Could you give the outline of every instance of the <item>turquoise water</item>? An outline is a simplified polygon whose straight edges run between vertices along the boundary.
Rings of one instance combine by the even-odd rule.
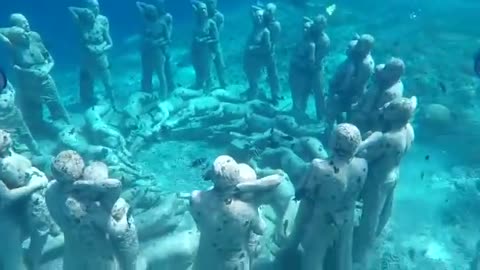
[[[291,52],[301,36],[302,16],[314,16],[332,4],[336,4],[336,11],[329,18],[327,32],[331,39],[332,48],[325,60],[325,77],[329,79],[341,61],[347,43],[355,33],[371,33],[376,39],[372,55],[378,64],[393,56],[403,58],[407,67],[403,81],[405,85],[405,96],[418,96],[419,107],[413,122],[416,134],[416,140],[412,149],[401,163],[401,175],[395,195],[393,216],[384,233],[377,241],[376,260],[371,270],[384,269],[455,270],[468,269],[471,261],[477,256],[476,245],[480,237],[478,229],[480,194],[480,137],[479,78],[473,73],[473,57],[480,46],[478,20],[480,2],[472,0],[402,1],[365,1],[343,0],[319,4],[313,0],[304,6],[291,4],[288,0],[278,1],[278,18],[282,25],[283,31],[278,46],[278,66],[283,99],[278,107],[287,108],[291,105],[288,86],[288,70]],[[210,183],[202,180],[203,168],[191,165],[198,159],[210,160],[231,150],[229,143],[198,138],[193,140],[174,137],[153,143],[133,154],[134,160],[145,172],[153,174],[153,179],[132,185],[124,190],[125,197],[133,198],[136,216],[164,203],[170,194],[208,188]],[[67,9],[68,5],[81,5],[75,1],[4,0],[0,9],[0,26],[7,26],[9,13],[21,12],[29,19],[32,29],[39,32],[57,64],[52,72],[63,101],[70,112],[75,126],[83,125],[83,107],[78,105],[78,65],[80,58],[77,30]],[[102,0],[101,5],[102,13],[109,18],[114,46],[110,54],[112,75],[117,98],[122,107],[132,93],[140,91],[141,69],[138,37],[141,28],[140,17],[133,1]],[[244,43],[251,28],[249,18],[250,1],[219,0],[219,8],[225,15],[225,27],[221,39],[225,59],[227,80],[234,91],[242,91],[248,88],[242,67]],[[177,86],[188,87],[194,82],[189,56],[193,13],[187,0],[167,0],[167,8],[174,18],[172,49],[172,62]],[[32,130],[38,138],[42,149],[48,154],[55,155],[57,139],[38,130]],[[43,269],[53,269],[60,254],[54,245],[47,252]],[[401,265],[396,268],[380,268],[382,255],[389,253],[398,257]],[[13,79],[8,48],[0,49],[0,64]],[[155,261],[153,269],[188,269],[173,263],[168,258]],[[153,249],[151,242],[140,239],[147,254]],[[448,110],[446,114],[436,111],[432,104],[439,104]],[[194,227],[192,221],[184,221],[186,230]],[[314,116],[313,101],[307,112]],[[265,82],[261,87],[268,90]]]

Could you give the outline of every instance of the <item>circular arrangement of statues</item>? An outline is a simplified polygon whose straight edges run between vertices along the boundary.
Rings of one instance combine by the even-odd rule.
[[[162,0],[135,3],[143,21],[139,54],[142,70],[139,92],[131,93],[125,106],[120,106],[110,68],[109,53],[113,46],[108,18],[102,14],[98,0],[85,0],[82,6],[68,8],[78,29],[81,54],[78,78],[80,103],[85,107],[83,125],[78,126],[64,105],[51,72],[55,64],[39,33],[32,30],[26,17],[18,13],[10,15],[10,26],[0,29],[0,41],[8,45],[13,59],[14,85],[3,76],[0,81],[0,238],[8,249],[0,251],[0,270],[47,269],[82,270],[135,270],[158,269],[226,270],[275,269],[334,270],[368,270],[379,238],[391,216],[395,190],[400,177],[400,163],[414,142],[414,132],[410,123],[417,107],[417,97],[405,97],[402,81],[406,66],[400,58],[392,58],[377,66],[372,56],[375,38],[368,34],[357,35],[347,42],[344,58],[330,78],[325,75],[325,58],[329,53],[331,42],[327,32],[327,14],[304,18],[302,38],[293,49],[288,68],[288,81],[282,86],[277,63],[280,55],[278,47],[283,30],[276,16],[277,6],[272,3],[252,6],[250,16],[252,28],[246,39],[243,54],[243,69],[248,86],[244,92],[230,91],[221,44],[225,18],[217,8],[217,0],[191,1],[194,16],[190,55],[196,79],[187,87],[177,87],[174,76],[171,51],[173,19]],[[204,180],[211,182],[211,188],[169,195],[159,194],[155,205],[141,213],[134,213],[131,200],[138,191],[135,183],[154,181],[155,176],[145,172],[135,158],[139,151],[170,138],[186,140],[206,140],[230,146],[230,152],[212,159],[195,161],[195,166],[204,166]],[[35,138],[39,131],[56,137],[51,157]],[[312,120],[308,114],[307,105],[312,96],[316,115]],[[291,95],[291,108],[282,108],[283,93]],[[265,76],[270,93],[263,93],[260,84]],[[105,88],[97,95],[95,89],[97,83]],[[61,262],[49,265],[46,261]]]

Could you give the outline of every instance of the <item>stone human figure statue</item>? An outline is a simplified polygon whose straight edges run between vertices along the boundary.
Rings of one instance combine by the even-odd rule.
[[[354,38],[349,44],[349,47],[346,52],[347,56],[346,60],[339,65],[330,83],[330,87],[327,100],[327,119],[328,131],[332,130],[334,124],[343,122],[347,119],[351,118],[352,111],[358,104],[365,91],[370,78],[374,71],[375,64],[371,54],[374,44],[374,39],[372,35],[365,34]],[[346,113],[346,119],[344,116]]]
[[[48,212],[44,203],[44,198],[41,192],[46,186],[48,181],[44,174],[31,166],[30,161],[24,157],[13,152],[11,147],[13,142],[8,132],[0,130],[0,165],[1,170],[0,193],[0,237],[4,246],[9,248],[4,248],[0,254],[0,267],[3,269],[16,269],[23,270],[27,269],[24,260],[22,245],[25,234],[32,238],[28,251],[28,266],[32,269],[37,269],[42,250],[51,227],[45,226],[49,220]]]
[[[253,25],[252,31],[248,37],[244,53],[244,71],[249,82],[248,97],[250,99],[254,99],[258,97],[259,93],[259,80],[267,62],[272,53],[272,44],[270,31],[264,22],[264,17],[265,11],[262,9],[253,7],[251,17]]]
[[[193,89],[204,89],[208,90],[212,87],[211,74],[211,70],[214,56],[216,51],[219,50],[219,34],[217,26],[214,20],[210,19],[209,16],[206,3],[197,1],[192,1],[192,6],[194,10],[196,19],[191,50],[192,63],[196,74],[196,80]]]
[[[5,130],[10,133],[13,138],[13,141],[19,144],[24,144],[32,154],[37,155],[41,154],[39,147],[37,143],[33,137],[30,130],[25,121],[22,113],[16,104],[15,100],[16,92],[13,86],[7,81],[7,87],[0,92],[0,129]]]
[[[219,86],[224,89],[227,87],[225,76],[225,66],[223,54],[221,47],[219,46],[213,53],[213,65],[215,69]],[[224,20],[225,22],[224,15],[217,8],[217,0],[202,0],[206,5],[209,18],[215,22],[220,36],[224,26]]]
[[[323,119],[325,111],[325,101],[323,85],[323,60],[328,52],[330,45],[330,40],[325,31],[327,21],[325,16],[320,15],[312,19],[308,18],[304,18],[304,31],[302,41],[298,44],[290,62],[289,79],[289,83],[293,102],[292,107],[294,114],[302,118],[306,117],[306,112],[308,97],[313,93],[315,103],[317,119]]]
[[[99,3],[95,0],[87,0],[87,8],[71,7],[68,8],[79,28],[81,45],[80,89],[80,99],[82,104],[86,106],[93,106],[97,101],[94,92],[95,76],[100,79],[105,89],[105,97],[114,104],[114,96],[110,66],[108,55],[108,51],[112,48],[113,44],[110,32],[109,19],[105,16],[100,14]]]
[[[110,179],[103,181],[83,180],[84,162],[80,155],[74,151],[69,150],[58,153],[53,162],[52,169],[55,178],[48,187],[46,195],[48,208],[53,218],[64,234],[63,270],[85,270],[89,269],[118,270],[118,264],[115,258],[115,252],[110,239],[108,229],[97,222],[98,211],[105,211],[109,214],[121,191],[121,184],[118,180]]]
[[[379,116],[380,109],[389,102],[395,99],[403,96],[404,86],[401,79],[405,72],[405,64],[401,58],[391,58],[387,63],[383,64],[377,65],[374,76],[374,84],[372,88],[367,91],[360,101],[358,106],[354,111],[350,120],[353,123],[364,133],[371,131],[376,131],[380,129]]]
[[[69,116],[61,101],[55,82],[50,73],[54,66],[54,60],[45,46],[39,34],[31,30],[27,19],[22,14],[11,14],[11,21],[14,25],[13,27],[0,29],[0,40],[5,43],[10,47],[13,57],[14,69],[18,84],[17,101],[27,124],[32,129],[50,127],[46,122],[43,111],[43,106],[46,106],[53,121],[67,123],[69,122]]]
[[[158,96],[164,99],[174,90],[173,76],[171,68],[169,47],[171,43],[172,27],[173,19],[170,13],[165,11],[164,0],[159,0],[156,5],[149,4],[142,2],[137,2],[137,6],[143,18],[143,26],[141,47],[142,73],[142,90],[149,93],[153,92],[152,85],[152,77],[155,72],[159,82],[159,89]]]
[[[365,159],[354,157],[361,142],[361,135],[359,130],[351,124],[340,124],[334,129],[330,141],[331,155],[326,159],[314,159],[309,166],[301,183],[297,189],[296,196],[300,200],[300,204],[293,230],[288,238],[285,246],[280,254],[284,256],[301,245],[304,251],[302,258],[302,269],[315,270],[329,269],[352,270],[352,252],[355,208],[355,204],[361,191],[368,172],[368,165]],[[328,253],[334,254],[332,258],[326,258]]]
[[[373,133],[367,138],[362,143],[359,147],[357,156],[364,158],[369,162],[369,171],[361,199],[363,201],[362,214],[359,225],[355,232],[355,239],[354,256],[355,262],[359,264],[360,268],[367,269],[369,262],[368,258],[373,249],[376,238],[383,230],[391,215],[395,188],[400,176],[400,163],[411,147],[414,140],[414,132],[413,128],[409,122],[413,116],[417,105],[417,101],[416,97],[408,98],[401,97],[393,100],[381,108],[380,115],[382,130]]]
[[[262,235],[265,225],[258,212],[258,205],[248,198],[244,198],[245,194],[261,190],[272,189],[280,184],[279,179],[268,180],[250,181],[255,172],[249,166],[238,164],[230,156],[218,156],[214,162],[209,178],[213,181],[214,185],[211,189],[204,191],[195,191],[191,194],[190,203],[190,210],[200,232],[200,242],[193,269],[200,270],[246,270],[251,269],[252,258],[256,240],[256,235]]]
[[[277,64],[276,57],[277,45],[279,40],[281,36],[281,24],[276,17],[277,6],[273,3],[267,3],[264,8],[264,22],[266,26],[270,31],[271,43],[272,47],[271,49],[271,53],[268,58],[267,56],[266,69],[268,83],[270,87],[272,99],[272,103],[276,105],[279,101],[280,97],[280,86],[278,74]]]
[[[140,255],[138,235],[134,219],[130,212],[130,205],[122,198],[118,198],[118,194],[112,192],[110,196],[105,196],[101,202],[102,207],[90,207],[93,220],[103,229],[107,232],[115,253],[120,270],[142,270],[146,269],[146,263]],[[84,169],[83,176],[85,183],[94,187],[100,183],[116,183],[116,180],[109,180],[109,168],[104,162],[93,162]],[[87,188],[86,192],[90,192]],[[80,200],[85,201],[84,198]]]

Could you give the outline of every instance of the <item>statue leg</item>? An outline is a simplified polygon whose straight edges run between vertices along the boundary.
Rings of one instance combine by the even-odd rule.
[[[209,85],[208,84],[212,81],[210,76],[211,72],[211,60],[210,50],[200,49],[198,50],[194,50],[192,54],[193,59],[192,60],[196,75],[195,89],[208,89]]]
[[[368,263],[368,257],[374,245],[376,237],[376,233],[379,223],[379,218],[386,200],[386,195],[382,192],[382,188],[373,186],[366,186],[362,197],[363,201],[362,216],[361,214],[360,222],[354,233],[354,246],[353,253],[354,262],[359,264],[363,267],[367,267]]]
[[[383,231],[391,216],[392,212],[394,196],[394,192],[396,184],[397,183],[389,183],[384,187],[385,189],[384,194],[386,194],[386,199],[383,207],[379,217],[379,221],[378,225],[376,229],[376,235],[379,236]]]
[[[51,115],[53,121],[62,120],[66,123],[70,123],[70,119],[69,115],[62,102],[58,92],[57,87],[55,82],[50,75],[47,80],[42,83],[43,95],[44,95],[43,100],[44,103],[47,107]]]
[[[33,154],[37,155],[41,154],[40,149],[29,128],[26,123],[20,110],[17,108],[15,113],[14,120],[17,126],[17,130],[20,141],[25,143],[28,148]]]
[[[159,85],[159,97],[162,99],[166,99],[168,95],[167,77],[166,76],[165,70],[166,56],[160,51],[155,54],[155,71],[158,79]]]
[[[83,67],[80,71],[80,100],[82,104],[86,107],[90,107],[96,104],[96,100],[94,92],[94,76],[92,72],[87,68]]]
[[[27,254],[27,261],[29,266],[29,270],[35,270],[39,269],[40,266],[43,249],[45,245],[48,238],[48,234],[42,234],[39,232],[34,230],[30,237],[30,245]]]
[[[352,270],[353,266],[352,252],[353,244],[353,238],[354,222],[353,218],[355,214],[352,212],[349,219],[343,224],[341,229],[339,233],[337,242],[335,246],[335,269],[340,270]]]
[[[274,55],[268,56],[266,68],[269,86],[270,86],[272,99],[273,103],[276,104],[280,98],[280,85],[278,75],[277,65],[276,60]]]
[[[219,48],[215,55],[214,61],[214,65],[216,70],[217,78],[221,88],[225,89],[227,85],[225,78],[225,67],[223,55],[222,51]]]
[[[316,115],[318,120],[322,120],[325,116],[325,102],[324,87],[322,79],[323,79],[322,72],[321,68],[320,70],[316,70],[313,72],[312,81],[312,88],[314,96],[316,112]]]
[[[142,76],[141,83],[142,91],[146,92],[150,92],[149,93],[153,91],[152,81],[154,68],[153,62],[154,60],[151,54],[150,50],[144,49],[142,49],[141,52],[142,72]]]
[[[306,237],[304,242],[302,242],[302,246],[304,250],[302,261],[302,270],[324,270],[324,265],[326,256],[328,249],[332,246],[334,242],[334,238],[338,233],[336,228],[330,224],[326,220],[320,223],[315,224],[315,228],[311,231],[308,238]],[[320,234],[316,233],[318,232],[323,232]]]
[[[248,55],[246,55],[244,61],[244,71],[246,75],[247,79],[249,83],[248,98],[251,99],[256,99],[258,95],[259,90],[259,86],[258,81],[261,74],[261,64],[258,59],[253,59],[253,57]]]
[[[166,79],[167,84],[168,94],[172,93],[175,89],[175,85],[174,80],[172,67],[171,62],[171,57],[168,51],[166,51],[164,52],[165,56],[165,67],[164,67]]]
[[[115,103],[115,98],[112,79],[111,72],[108,62],[107,61],[106,66],[102,66],[99,70],[99,75],[105,90],[105,94],[106,96],[110,101],[113,107],[116,108]]]
[[[292,110],[296,115],[301,116],[305,116],[306,112],[310,85],[307,75],[303,72],[292,66],[289,73],[289,83],[291,92],[292,102]]]
[[[45,123],[42,106],[41,100],[34,100],[31,98],[22,94],[18,94],[17,99],[18,100],[20,109],[25,118],[25,121],[30,130],[37,130],[42,128]]]

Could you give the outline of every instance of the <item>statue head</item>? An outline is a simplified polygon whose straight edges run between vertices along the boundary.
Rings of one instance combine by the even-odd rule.
[[[58,154],[54,159],[52,166],[52,172],[55,177],[57,181],[62,182],[60,183],[70,184],[78,180],[82,177],[85,166],[84,161],[80,154],[75,151],[71,150],[66,150],[68,151],[63,151]]]
[[[358,128],[351,124],[345,123],[337,125],[331,135],[330,144],[330,148],[332,152],[333,156],[349,159],[353,158],[356,152],[358,147],[362,141],[362,137],[360,132]]]
[[[198,1],[193,1],[192,3],[192,7],[194,10],[194,11],[198,18],[208,18],[208,11],[207,6],[204,2]]]
[[[0,114],[2,113],[6,113],[11,112],[14,107],[15,109],[15,92],[9,89],[13,88],[13,86],[8,82],[7,81],[6,88],[1,92],[0,93]]]
[[[96,16],[92,10],[87,8],[69,7],[70,12],[74,14],[78,19],[80,23],[84,25],[88,25],[92,26],[95,22],[95,20]]]
[[[239,183],[240,175],[240,170],[238,165],[236,161],[230,156],[224,155],[217,157],[213,163],[213,169],[211,179],[213,181],[215,189],[222,191],[231,189],[235,187]]]
[[[264,19],[264,15],[265,13],[263,9],[255,8],[254,8],[252,12],[252,21],[255,26],[263,26]]]
[[[393,57],[385,64],[378,65],[376,68],[376,72],[375,73],[376,79],[382,82],[389,83],[394,83],[399,81],[404,74],[405,72],[405,64],[403,60],[399,58],[395,58]]]
[[[256,181],[257,179],[257,175],[254,169],[250,166],[246,164],[242,163],[240,163],[239,165],[238,163],[239,175],[239,182],[249,182]]]
[[[207,6],[207,10],[208,8],[209,13],[211,13],[215,12],[217,8],[218,2],[217,0],[204,0],[204,1]]]
[[[27,32],[31,31],[30,25],[28,20],[23,14],[19,13],[14,13],[10,15],[10,19],[9,20],[11,25],[19,27],[23,29]]]
[[[317,33],[321,33],[325,31],[327,24],[327,18],[323,15],[317,15],[313,20],[313,30]]]
[[[349,45],[351,47],[351,52],[358,56],[363,57],[364,57],[371,53],[372,50],[374,46],[375,40],[373,36],[368,34],[364,34],[360,36],[356,40],[352,40]]]
[[[380,109],[380,115],[381,119],[387,127],[401,127],[406,125],[411,119],[413,117],[418,104],[416,96],[409,98],[401,97],[397,98],[386,104]]]
[[[268,3],[264,8],[265,12],[264,16],[265,20],[270,21],[274,20],[276,15],[277,8],[276,4],[272,3]]]
[[[105,163],[97,161],[90,163],[87,167],[86,166],[83,172],[83,179],[86,180],[94,180],[92,181],[101,180],[105,180],[109,178],[109,171],[108,167]]]
[[[159,13],[157,8],[153,5],[147,4],[143,2],[138,2],[136,3],[137,7],[147,21],[154,21],[158,19],[159,17]]]
[[[98,0],[85,0],[85,7],[91,11],[92,11],[95,17],[99,15],[100,13],[100,6]]]
[[[10,150],[13,143],[10,133],[5,130],[1,129],[0,130],[0,153],[4,153]]]

